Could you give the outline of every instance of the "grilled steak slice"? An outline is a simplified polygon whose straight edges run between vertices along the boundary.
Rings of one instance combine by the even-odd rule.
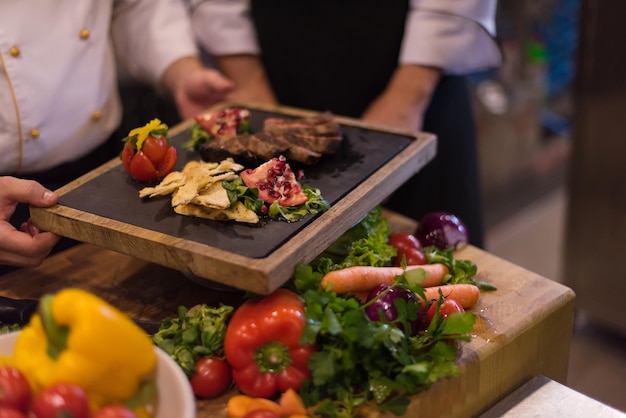
[[[307,165],[314,165],[318,163],[322,155],[336,153],[343,140],[339,125],[329,111],[325,113],[299,119],[269,118],[264,121],[264,130],[253,134],[243,134],[227,139],[217,137],[201,145],[199,150],[202,157],[205,161],[220,161],[229,157],[246,166],[256,166],[263,162],[282,155],[292,161]]]
[[[339,125],[335,122],[332,114],[328,112],[321,114],[303,118],[295,119],[269,118],[264,121],[264,131],[278,136],[282,136],[286,140],[299,146],[307,148],[319,153],[326,154],[331,154],[337,151],[343,139]]]
[[[200,153],[204,161],[220,161],[227,157],[231,157],[236,161],[246,166],[254,166],[278,156],[283,155],[290,160],[298,162],[307,165],[314,165],[319,161],[321,154],[293,144],[285,140],[281,137],[264,132],[259,132],[254,134],[243,134],[233,138],[226,139],[215,138],[201,145],[200,149]]]
[[[305,147],[300,146],[289,141],[282,135],[277,135],[263,131],[250,135],[260,141],[266,146],[274,146],[279,152],[273,156],[283,155],[291,161],[295,161],[307,165],[314,165],[318,163],[322,155],[322,154]]]
[[[259,132],[254,134],[242,134],[235,138],[252,153],[259,157],[259,160],[266,161],[288,151],[288,144],[282,144],[278,142],[267,141],[260,136]]]
[[[260,158],[247,148],[245,144],[237,137],[225,139],[223,138],[215,138],[202,144],[199,149],[199,153],[204,161],[221,161],[231,156],[237,162],[246,166],[256,166],[262,162]]]

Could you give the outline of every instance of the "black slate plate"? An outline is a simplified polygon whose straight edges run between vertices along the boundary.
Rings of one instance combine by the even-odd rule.
[[[271,221],[260,227],[232,222],[215,221],[178,215],[172,209],[169,196],[142,200],[138,196],[138,192],[147,184],[139,184],[128,176],[122,166],[119,165],[62,196],[59,203],[72,208],[165,234],[196,242],[252,258],[265,258],[316,218],[311,215],[299,222],[292,223]],[[364,180],[409,145],[414,137],[358,127],[341,125],[344,138],[343,146],[337,154],[323,157],[318,165],[311,167],[301,167],[291,163],[293,169],[303,168],[305,177],[300,182],[320,189],[324,197],[332,206]],[[171,139],[179,152],[176,170],[180,170],[188,161],[201,159],[199,153],[184,150],[181,145],[189,140],[189,135],[185,130]],[[263,121],[266,117],[291,117],[283,114],[251,109],[251,130],[261,130]]]

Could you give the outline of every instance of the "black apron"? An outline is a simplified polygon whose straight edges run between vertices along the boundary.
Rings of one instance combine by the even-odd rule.
[[[251,0],[251,13],[261,51],[261,58],[278,101],[285,105],[322,111],[329,110],[338,115],[360,117],[367,107],[385,88],[397,65],[409,5],[407,1],[359,0]],[[424,119],[422,130],[438,135],[438,149],[436,158],[394,193],[386,203],[386,207],[417,220],[426,213],[433,211],[449,211],[461,218],[468,228],[472,244],[481,247],[483,243],[483,230],[474,120],[471,107],[471,97],[465,77],[445,76],[440,81]]]

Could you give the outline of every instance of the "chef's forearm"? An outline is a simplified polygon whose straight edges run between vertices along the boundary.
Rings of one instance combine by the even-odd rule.
[[[216,57],[219,68],[225,75],[235,83],[235,90],[234,99],[239,100],[265,104],[277,104],[276,99],[260,59],[254,55],[240,54],[242,55],[228,55]]]
[[[404,64],[397,68],[385,90],[385,94],[392,96],[399,104],[407,108],[412,108],[422,112],[426,110],[438,82],[441,76],[441,71],[437,68],[418,65]]]
[[[196,71],[203,69],[203,65],[200,59],[194,56],[190,56],[181,58],[173,62],[165,71],[161,79],[161,87],[165,89],[169,94],[173,95],[179,87],[179,83],[183,81],[186,77],[188,75]]]
[[[368,107],[362,116],[363,120],[369,123],[385,125],[408,130],[420,130],[423,122],[423,115],[429,105],[431,98],[440,76],[440,71],[435,68],[412,65],[401,65],[396,70],[386,88]]]

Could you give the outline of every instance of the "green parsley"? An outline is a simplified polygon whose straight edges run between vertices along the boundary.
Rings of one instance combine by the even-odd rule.
[[[471,313],[454,313],[445,318],[439,316],[440,297],[434,318],[427,329],[414,336],[406,335],[401,329],[410,329],[408,322],[417,319],[416,308],[399,300],[394,301],[398,316],[394,321],[370,321],[365,312],[365,305],[353,297],[324,290],[318,285],[325,272],[354,265],[387,266],[395,254],[395,250],[387,244],[389,231],[386,220],[381,217],[381,208],[375,208],[358,224],[352,228],[311,263],[298,265],[290,285],[303,296],[307,322],[301,342],[315,345],[318,350],[310,358],[309,366],[313,377],[306,381],[300,393],[305,403],[310,406],[316,405],[316,414],[333,418],[355,417],[364,406],[402,416],[406,411],[411,396],[426,390],[438,379],[458,375],[459,371],[456,362],[458,346],[450,341],[467,341],[477,316]],[[452,273],[447,277],[448,283],[472,282],[477,267],[468,261],[453,259],[452,253],[428,249],[432,262],[443,262],[450,267]],[[419,285],[425,276],[423,270],[415,269],[398,276],[394,286],[401,286],[423,295],[423,290]]]
[[[153,342],[173,358],[181,367],[187,376],[195,375],[195,363],[201,356],[223,355],[223,343],[228,320],[235,309],[231,306],[221,304],[218,308],[202,304],[188,309],[182,305],[178,309],[178,317],[165,319],[161,324],[159,329],[152,337]]]

